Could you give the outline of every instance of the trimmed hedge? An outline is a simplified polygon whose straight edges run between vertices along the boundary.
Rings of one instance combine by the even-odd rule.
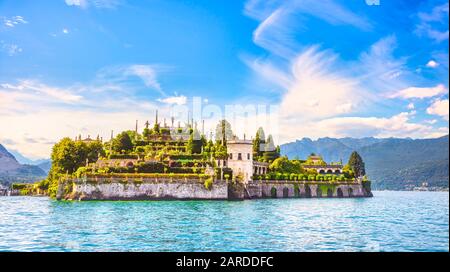
[[[271,172],[265,175],[253,175],[253,180],[273,180],[296,181],[313,181],[336,182],[354,182],[355,180],[356,179],[346,178],[342,175],[338,176],[332,175],[310,175],[298,174],[290,173],[292,174],[280,173],[275,173]]]
[[[138,155],[132,154],[111,154],[107,157],[110,159],[138,159]]]
[[[170,155],[170,153],[168,157],[172,160],[201,160],[203,159],[203,155],[201,154],[182,154]]]

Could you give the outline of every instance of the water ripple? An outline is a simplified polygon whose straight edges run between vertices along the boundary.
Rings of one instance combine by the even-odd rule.
[[[425,192],[375,192],[375,197],[367,199],[272,199],[248,201],[181,201],[103,202],[57,202],[47,198],[27,197],[0,197],[0,251],[449,251],[449,193]]]

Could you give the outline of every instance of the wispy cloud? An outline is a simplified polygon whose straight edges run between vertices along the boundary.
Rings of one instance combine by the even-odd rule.
[[[173,96],[170,96],[165,98],[157,99],[160,102],[171,105],[185,105],[187,102],[187,97],[183,95],[177,95]]]
[[[332,116],[350,112],[356,107],[360,99],[361,90],[356,91],[358,81],[337,72],[333,69],[337,56],[331,52],[327,51],[319,51],[318,47],[311,47],[300,54],[293,62],[291,66],[291,71],[292,83],[282,97],[280,107],[282,110],[282,116],[304,119],[305,118],[314,119]]]
[[[4,17],[2,18],[4,26],[12,28],[16,26],[17,25],[21,24],[25,24],[29,23],[23,18],[25,17],[19,16],[14,16],[12,17]]]
[[[134,75],[140,77],[144,82],[147,87],[153,88],[158,91],[162,93],[162,89],[160,84],[157,79],[157,68],[149,65],[132,65],[126,69],[126,73],[129,75]]]
[[[16,139],[16,143],[10,147],[28,155],[39,157],[48,157],[52,143],[65,136],[75,136],[80,134],[93,136],[99,134],[106,139],[111,129],[117,129],[121,130],[132,129],[134,125],[134,120],[139,119],[142,123],[153,118],[154,113],[157,108],[161,114],[169,115],[171,105],[186,103],[187,97],[179,95],[151,99],[142,97],[136,94],[139,86],[127,83],[130,79],[127,72],[139,74],[148,81],[142,81],[141,86],[156,84],[148,80],[149,74],[140,72],[147,70],[140,66],[131,65],[114,70],[119,73],[114,77],[111,70],[105,75],[106,68],[90,82],[79,84],[75,83],[68,86],[54,86],[34,79],[22,80],[15,82],[4,82],[0,84],[0,127],[8,127],[9,129],[2,132],[1,139]],[[26,135],[38,135],[50,140],[44,142],[32,143],[26,140]],[[129,69],[124,68],[135,67]]]
[[[376,137],[400,137],[423,138],[431,138],[443,136],[449,133],[448,127],[441,127],[435,128],[429,122],[419,123],[413,122],[411,119],[414,114],[407,112],[403,112],[390,117],[337,117],[324,119],[316,122],[308,122],[304,123],[300,126],[294,122],[290,123],[286,123],[281,126],[280,130],[286,131],[283,141],[291,141],[296,139],[298,135],[307,135],[312,138],[316,138],[323,137],[325,130],[328,137],[365,137],[369,135]]]
[[[429,13],[423,12],[419,12],[417,15],[419,21],[416,26],[415,33],[420,36],[424,36],[434,40],[437,42],[441,42],[449,39],[448,21],[449,19],[449,2],[434,7]]]
[[[344,61],[337,53],[317,45],[301,44],[298,39],[293,38],[294,33],[308,30],[308,16],[318,18],[333,26],[342,25],[350,25],[362,31],[369,31],[373,29],[371,21],[332,1],[265,1],[251,0],[246,3],[244,13],[260,22],[253,34],[253,42],[268,51],[271,55],[264,57],[243,57],[244,62],[263,80],[277,85],[280,90],[281,97],[278,103],[280,110],[281,141],[294,140],[298,135],[319,136],[369,136],[388,137],[392,136],[429,137],[447,132],[448,128],[438,128],[429,123],[421,123],[413,119],[416,114],[415,105],[411,103],[406,107],[412,112],[404,112],[388,117],[367,117],[370,108],[382,108],[386,103],[386,97],[397,98],[432,97],[446,92],[444,85],[428,88],[419,88],[411,87],[420,77],[408,69],[408,57],[395,54],[398,43],[396,35],[392,34],[381,38],[361,53],[357,59]],[[381,113],[372,110],[373,115],[380,115]],[[364,117],[357,116],[363,111]],[[279,62],[275,57],[279,57],[283,60]],[[423,16],[425,21],[430,19]]]
[[[158,64],[133,64],[129,65],[121,65],[111,66],[103,68],[98,72],[96,77],[100,81],[105,83],[107,82],[116,84],[130,84],[132,77],[139,79],[148,88],[156,91],[160,94],[166,96],[164,91],[159,80],[159,76],[164,73],[168,72],[171,68],[167,66]]]
[[[4,52],[9,56],[14,56],[22,52],[23,51],[21,47],[19,45],[15,44],[4,43],[2,40],[0,43],[0,51]]]
[[[388,96],[390,98],[402,98],[406,99],[413,98],[420,98],[420,99],[432,97],[443,94],[447,93],[448,91],[443,84],[440,84],[434,87],[411,87],[400,90]]]
[[[244,9],[245,14],[259,21],[260,23],[253,33],[253,41],[258,45],[268,50],[274,54],[286,58],[292,57],[299,48],[299,44],[294,37],[296,33],[305,31],[307,28],[303,21],[305,15],[316,17],[323,20],[332,25],[350,25],[363,30],[370,30],[372,27],[371,23],[366,19],[336,3],[328,0],[322,1],[305,0],[299,1],[263,1],[253,0],[247,2]]]
[[[65,3],[69,6],[74,6],[85,9],[92,6],[96,8],[103,8],[110,9],[115,8],[121,4],[123,0],[65,0]]]

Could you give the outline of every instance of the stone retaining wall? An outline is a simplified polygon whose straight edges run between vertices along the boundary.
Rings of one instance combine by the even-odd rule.
[[[371,192],[365,190],[362,184],[356,183],[342,183],[332,184],[324,182],[317,182],[313,183],[307,182],[301,182],[297,183],[280,181],[257,181],[255,182],[250,182],[247,187],[250,198],[285,198],[302,197],[306,198],[311,197],[370,197],[372,196]]]
[[[213,182],[211,188],[207,189],[204,184],[204,181],[187,179],[178,181],[165,179],[130,179],[126,182],[122,179],[110,178],[103,180],[97,178],[95,182],[91,179],[85,180],[75,180],[71,192],[63,198],[74,200],[140,200],[163,199],[228,199],[228,188],[226,182],[217,180]]]
[[[236,184],[222,180],[215,180],[209,189],[205,188],[204,180],[194,179],[183,179],[179,180],[166,178],[136,178],[110,177],[94,177],[71,180],[72,186],[66,186],[71,182],[62,183],[58,190],[59,194],[58,199],[82,200],[139,200],[162,199],[207,199],[214,200],[237,199],[274,198],[288,198],[301,197],[305,198],[314,197],[371,197],[373,194],[360,183],[338,183],[316,182],[268,181],[251,181],[245,187],[241,184]]]

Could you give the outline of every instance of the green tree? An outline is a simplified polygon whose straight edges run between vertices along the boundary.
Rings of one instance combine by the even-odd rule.
[[[290,173],[294,173],[299,174],[304,172],[304,171],[299,161],[292,161],[290,160],[285,156],[276,159],[270,164],[269,169],[274,172]]]
[[[356,178],[357,177],[361,177],[365,175],[365,164],[362,159],[360,155],[355,151],[351,153],[348,163],[349,168],[352,170]]]
[[[51,155],[52,165],[53,170],[59,173],[67,173],[71,174],[82,164],[82,160],[85,158],[85,154],[86,150],[83,150],[84,143],[79,141],[76,142],[71,139],[67,137],[61,140],[53,146]]]
[[[122,150],[127,151],[129,151],[133,149],[133,145],[130,137],[128,133],[127,132],[123,132],[119,134],[113,139],[112,148],[113,150],[117,152],[122,152]]]
[[[142,135],[143,135],[144,139],[147,139],[148,140],[151,133],[150,129],[148,128],[144,128]]]
[[[101,142],[97,141],[94,141],[86,144],[87,152],[87,158],[89,162],[96,162],[100,156],[105,156],[105,151]]]
[[[202,146],[206,143],[206,139],[204,137],[200,136],[199,132],[196,130],[194,130],[190,135],[190,136],[187,142],[186,147],[187,151],[191,154],[200,154],[202,151]]]
[[[221,144],[222,143],[216,143],[216,145],[214,147],[214,158],[219,159],[227,159],[228,155],[227,151],[227,147],[226,146]]]
[[[135,133],[137,132],[133,130],[127,130],[126,132],[129,136],[133,144],[135,144],[137,140],[140,140],[141,139],[141,135],[139,133]]]

